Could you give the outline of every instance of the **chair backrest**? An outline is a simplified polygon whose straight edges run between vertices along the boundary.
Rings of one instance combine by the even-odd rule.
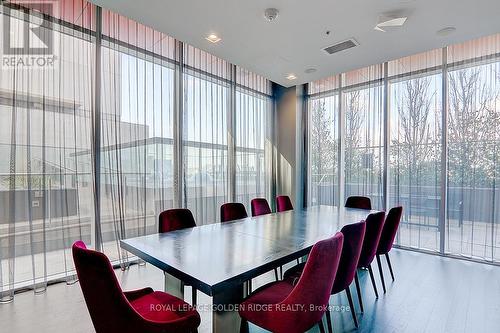
[[[365,267],[369,266],[375,257],[378,245],[381,235],[384,223],[385,212],[379,212],[375,213],[369,214],[366,220],[366,229],[365,236],[363,242],[362,249],[358,264],[358,267]]]
[[[279,305],[304,305],[306,310],[298,315],[290,311],[288,321],[294,321],[293,326],[297,332],[305,332],[318,322],[322,317],[327,308],[333,284],[340,260],[344,236],[339,231],[331,238],[317,242],[313,247],[309,255],[302,274],[291,293]],[[315,309],[310,309],[312,305]]]
[[[256,198],[252,200],[251,201],[251,208],[252,216],[258,216],[268,214],[272,213],[271,212],[270,206],[265,198]]]
[[[378,245],[377,254],[385,254],[389,252],[392,248],[397,231],[402,216],[403,208],[400,206],[394,207],[390,209],[386,217],[380,240]]]
[[[169,232],[182,229],[196,227],[196,224],[193,215],[189,209],[170,209],[160,213],[159,218],[159,233]]]
[[[355,276],[359,258],[361,253],[362,246],[365,235],[366,227],[365,220],[357,223],[345,225],[341,231],[344,236],[341,258],[340,259],[339,265],[332,290],[332,294],[335,294],[347,288],[352,282]]]
[[[221,222],[225,222],[234,220],[241,219],[248,217],[245,207],[242,203],[226,203],[221,206],[220,211]]]
[[[345,207],[350,208],[354,208],[370,210],[372,209],[371,202],[370,198],[362,196],[351,196],[347,198],[345,205]]]
[[[281,212],[286,211],[293,210],[293,206],[291,200],[289,196],[283,196],[277,196],[276,199],[276,207],[277,212]]]
[[[82,241],[78,241],[73,244],[72,249],[73,258],[79,281],[93,324],[97,332],[131,332],[135,329],[140,330],[139,322],[141,317],[132,307],[123,293],[108,258],[102,253],[88,249]]]

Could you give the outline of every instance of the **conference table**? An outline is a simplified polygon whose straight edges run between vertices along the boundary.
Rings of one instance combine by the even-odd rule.
[[[211,224],[160,234],[155,234],[122,240],[120,247],[162,270],[165,275],[165,291],[182,298],[184,297],[184,285],[189,285],[212,297],[212,332],[239,332],[240,320],[236,307],[248,293],[251,279],[285,264],[307,255],[314,244],[320,240],[330,237],[340,230],[344,225],[364,220],[368,214],[375,211],[329,206],[315,206],[302,210],[297,210],[271,214],[228,222]]]

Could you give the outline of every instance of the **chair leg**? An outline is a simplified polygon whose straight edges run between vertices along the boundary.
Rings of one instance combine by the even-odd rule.
[[[318,322],[318,324],[320,332],[321,333],[325,333],[325,331],[322,319]]]
[[[364,309],[363,307],[361,291],[360,287],[359,280],[357,272],[355,274],[355,281],[356,289],[360,306],[361,313],[364,313]]]
[[[192,286],[191,289],[192,287],[192,303],[193,307],[196,307],[197,305],[197,290],[196,288]]]
[[[329,333],[333,333],[333,328],[332,323],[330,310],[329,305],[328,303],[328,307],[326,311],[326,315],[328,330]]]
[[[275,277],[276,281],[279,281],[278,269],[276,268],[274,268]]]
[[[248,322],[246,319],[242,318],[241,317],[240,328],[240,333],[247,333],[249,331],[249,327]]]
[[[384,279],[382,266],[381,263],[380,256],[378,255],[376,255],[377,263],[379,271],[382,284],[383,288],[384,294],[386,293],[386,288]]]
[[[358,329],[358,323],[355,311],[354,304],[352,298],[352,297],[349,286],[345,289],[347,296],[348,300],[351,310],[351,312],[356,329],[357,327]]]
[[[280,279],[283,279],[283,266],[280,266]]]
[[[387,253],[386,252],[385,257],[387,261],[391,276],[393,282],[395,280],[392,267],[389,257],[389,253]]]
[[[300,262],[298,258],[296,260],[298,266],[300,263]]]
[[[369,273],[374,290],[376,297],[377,298],[379,297],[375,281],[373,271],[371,267],[371,263],[368,267]]]

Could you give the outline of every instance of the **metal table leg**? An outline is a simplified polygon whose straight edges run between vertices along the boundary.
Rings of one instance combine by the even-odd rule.
[[[236,307],[239,305],[248,292],[248,282],[243,283],[245,284],[225,289],[222,293],[213,296],[212,328],[212,333],[240,332],[241,319]]]
[[[180,280],[165,272],[164,273],[164,284],[165,284],[164,288],[165,292],[166,292],[175,296],[181,299],[184,299],[184,283]]]

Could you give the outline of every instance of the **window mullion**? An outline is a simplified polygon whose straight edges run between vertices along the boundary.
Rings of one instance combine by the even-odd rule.
[[[448,180],[447,176],[448,172],[447,168],[448,150],[447,146],[448,146],[447,130],[448,124],[448,78],[447,55],[447,47],[442,48],[442,59],[443,63],[442,68],[442,114],[442,121],[441,160],[441,177],[440,181],[441,185],[441,194],[439,218],[439,223],[440,243],[439,250],[442,255],[445,251],[445,226],[447,218],[447,186],[448,188],[447,180]]]

